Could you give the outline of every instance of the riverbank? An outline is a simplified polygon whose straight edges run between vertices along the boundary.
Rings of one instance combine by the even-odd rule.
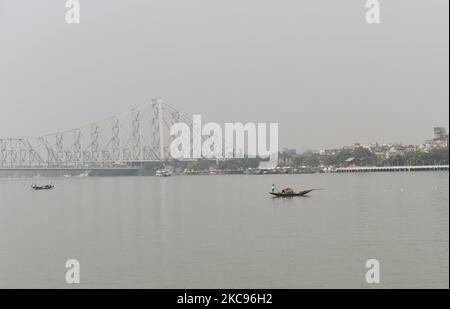
[[[343,167],[335,168],[331,167],[321,168],[317,167],[313,168],[306,167],[301,169],[286,167],[280,167],[273,169],[262,169],[254,168],[230,170],[195,170],[171,171],[172,176],[181,176],[179,175],[192,176],[219,175],[260,175],[307,174],[330,173],[358,173],[391,172],[409,172],[432,171],[449,171],[449,165],[427,165],[423,166],[363,166]],[[63,177],[67,178],[76,177],[111,177],[134,176],[155,176],[155,172],[151,170],[141,169],[130,170],[118,169],[98,170],[69,173],[66,171],[57,171],[49,169],[41,169],[34,171],[20,171],[8,172],[4,171],[0,172],[0,178],[33,178],[40,177],[47,178],[51,177],[54,178]]]

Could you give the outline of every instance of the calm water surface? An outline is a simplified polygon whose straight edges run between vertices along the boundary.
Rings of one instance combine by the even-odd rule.
[[[295,288],[371,287],[365,281],[365,261],[372,257],[381,262],[381,288],[449,288],[449,172],[419,172],[414,173],[398,173],[238,176],[185,176],[165,178],[146,177],[53,179],[57,189],[52,191],[34,192],[29,189],[30,179],[0,179],[0,288],[69,287],[65,283],[65,260],[77,258],[81,265],[81,287],[128,288]],[[308,198],[276,199],[267,196],[272,184],[297,188],[322,187],[327,190],[313,192]]]

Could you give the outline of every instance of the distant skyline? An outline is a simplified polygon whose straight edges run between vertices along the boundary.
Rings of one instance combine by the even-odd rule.
[[[378,144],[380,145],[397,144],[406,146],[411,145],[422,145],[426,142],[434,139],[433,131],[434,127],[433,126],[430,136],[422,141],[417,143],[407,143],[400,141],[382,141],[384,142],[376,141],[355,141],[351,143],[334,147],[323,147],[320,149],[330,149],[334,148],[338,149],[342,147],[350,146],[354,146],[355,144],[370,145]],[[319,149],[313,149],[310,148],[306,150],[321,150]],[[449,128],[445,127],[447,133],[448,135],[448,129]],[[438,127],[443,127],[441,126],[435,126]],[[283,147],[286,148],[291,148],[289,147]]]
[[[205,121],[223,122],[279,122],[280,148],[288,147],[303,151],[310,149],[334,148],[355,143],[388,143],[419,144],[433,136],[433,127],[442,126],[449,128],[449,47],[449,2],[439,0],[381,1],[381,25],[370,25],[365,22],[365,1],[229,0],[225,1],[183,0],[122,1],[118,0],[81,1],[81,24],[69,25],[64,22],[65,2],[48,0],[0,0],[0,137],[15,137],[45,134],[76,127],[125,112],[157,97],[190,114],[202,114]]]

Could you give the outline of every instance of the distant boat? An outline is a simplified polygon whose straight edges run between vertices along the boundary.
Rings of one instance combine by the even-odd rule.
[[[81,174],[77,175],[77,177],[88,177],[90,173],[90,171],[87,171]]]
[[[155,176],[160,177],[170,177],[171,175],[168,171],[162,170],[157,170]]]
[[[54,185],[52,184],[45,185],[41,186],[35,185],[37,184],[32,184],[31,187],[32,189],[37,190],[50,190],[54,188]]]
[[[314,191],[314,189],[310,189],[301,191],[300,192],[296,192],[289,188],[285,189],[280,192],[268,192],[275,197],[291,197],[300,196],[304,196],[313,191]]]

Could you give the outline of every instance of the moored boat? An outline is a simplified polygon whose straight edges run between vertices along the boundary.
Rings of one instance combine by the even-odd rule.
[[[155,176],[160,177],[170,177],[171,175],[168,171],[164,170],[157,170]]]

